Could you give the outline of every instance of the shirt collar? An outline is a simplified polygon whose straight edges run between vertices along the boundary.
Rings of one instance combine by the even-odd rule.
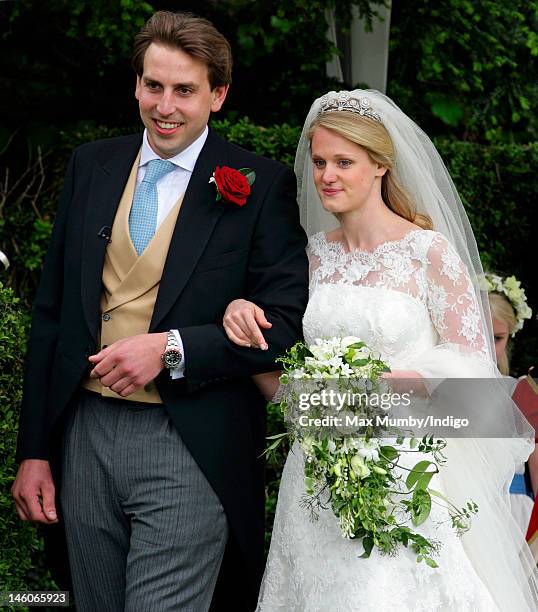
[[[167,159],[177,166],[192,173],[198,157],[204,145],[208,135],[208,128],[206,124],[205,129],[199,137],[185,149],[173,157]],[[141,167],[155,159],[161,159],[153,150],[148,142],[147,129],[144,130],[140,162],[139,166]]]

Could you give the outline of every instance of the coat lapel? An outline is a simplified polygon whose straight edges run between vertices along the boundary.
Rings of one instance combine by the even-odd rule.
[[[102,289],[102,273],[106,248],[108,244],[107,240],[98,236],[101,229],[106,228],[111,231],[118,205],[135,159],[141,146],[142,138],[141,134],[127,139],[107,157],[95,160],[89,189],[87,209],[85,218],[81,276],[82,284],[81,290],[83,307],[85,319],[94,339],[97,339],[99,306]]]
[[[226,204],[216,202],[215,186],[208,182],[216,167],[229,164],[227,151],[224,143],[210,130],[207,140],[199,156],[188,186],[172,237],[149,330],[153,332],[179,297],[192,273],[208,242],[217,222],[226,209]]]

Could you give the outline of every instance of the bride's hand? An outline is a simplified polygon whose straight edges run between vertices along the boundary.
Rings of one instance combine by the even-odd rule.
[[[267,350],[268,346],[262,333],[260,328],[269,329],[273,325],[265,319],[264,311],[255,304],[249,301],[242,299],[238,299],[231,302],[226,309],[223,319],[224,328],[229,339],[240,346],[251,347],[257,347],[263,350]]]
[[[421,397],[427,397],[429,394],[425,385],[424,386],[423,378],[418,372],[411,370],[395,370],[393,371],[382,374],[382,378],[389,379],[391,382],[392,390],[399,393],[406,392],[412,392]]]

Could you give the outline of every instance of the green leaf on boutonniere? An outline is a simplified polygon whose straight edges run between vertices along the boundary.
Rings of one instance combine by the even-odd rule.
[[[250,187],[251,186],[252,186],[255,181],[256,177],[256,174],[254,170],[250,168],[242,168],[238,171],[246,177]]]

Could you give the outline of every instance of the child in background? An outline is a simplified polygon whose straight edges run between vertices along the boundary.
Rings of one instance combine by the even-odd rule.
[[[486,273],[486,279],[491,311],[498,369],[507,379],[511,396],[518,384],[518,380],[509,376],[509,340],[522,328],[524,320],[532,317],[532,312],[527,304],[524,290],[520,286],[520,282],[513,276],[504,278],[493,273]],[[527,532],[530,517],[533,507],[533,500],[538,492],[538,454],[535,450],[526,464],[529,478],[525,478],[525,464],[517,470],[510,488],[510,498],[513,517],[520,527],[523,533]]]

